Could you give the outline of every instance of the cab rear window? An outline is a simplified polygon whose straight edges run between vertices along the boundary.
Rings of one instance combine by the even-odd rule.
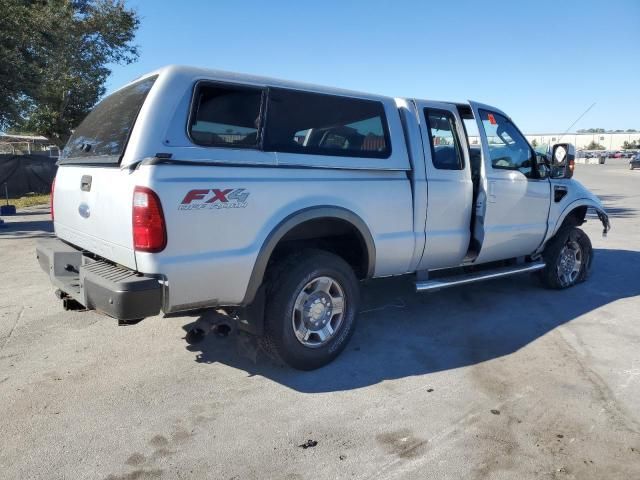
[[[134,83],[116,92],[102,100],[76,129],[70,138],[62,153],[60,163],[83,163],[89,161],[93,163],[119,163],[138,114],[157,77],[153,76]]]

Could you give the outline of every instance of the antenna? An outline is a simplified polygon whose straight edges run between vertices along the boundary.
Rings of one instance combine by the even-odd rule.
[[[558,141],[558,142],[570,131],[572,127],[590,111],[596,104],[596,102],[594,102],[574,121],[560,137]]]

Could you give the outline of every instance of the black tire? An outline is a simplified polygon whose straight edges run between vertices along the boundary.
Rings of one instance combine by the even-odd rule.
[[[557,233],[547,244],[542,254],[546,265],[542,272],[541,278],[546,287],[554,289],[562,289],[571,287],[586,280],[590,270],[593,259],[593,252],[591,243],[589,237],[580,229],[572,225],[562,226]],[[566,245],[570,251],[575,253],[578,246],[581,253],[581,263],[579,269],[576,273],[574,278],[570,275],[562,275],[563,269],[563,251]]]
[[[302,370],[312,370],[326,365],[338,356],[347,344],[355,328],[356,317],[359,305],[359,283],[351,267],[341,258],[331,253],[321,250],[307,249],[285,257],[269,270],[265,311],[265,333],[262,344],[270,355],[294,368]],[[337,283],[344,298],[343,308],[340,320],[331,336],[326,339],[324,345],[317,336],[319,344],[313,347],[307,346],[296,335],[294,312],[298,296],[306,286],[320,277],[330,278]],[[298,325],[302,320],[300,310],[297,311]],[[314,293],[321,296],[320,291]],[[331,317],[331,312],[326,314]]]

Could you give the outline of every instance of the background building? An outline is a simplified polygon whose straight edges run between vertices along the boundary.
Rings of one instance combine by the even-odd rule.
[[[49,156],[58,156],[58,147],[52,145],[50,140],[47,137],[41,136],[10,134],[0,132],[0,154],[45,154]]]
[[[640,144],[640,131],[633,133],[569,133],[565,134],[559,133],[531,134],[525,134],[526,138],[533,144],[534,139],[537,145],[548,145],[563,142],[572,144],[578,149],[586,149],[588,145],[593,142],[602,146],[607,150],[622,150],[624,142]]]
[[[556,143],[570,143],[574,145],[577,150],[584,149],[593,142],[602,146],[606,150],[622,150],[625,142],[631,143],[634,142],[640,146],[640,132],[629,133],[554,133],[524,134],[529,142],[535,146],[552,145]],[[475,135],[469,135],[470,145],[479,145],[479,138]]]

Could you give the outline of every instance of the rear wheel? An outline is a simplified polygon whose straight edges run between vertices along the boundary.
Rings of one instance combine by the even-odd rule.
[[[270,275],[267,290],[265,317],[265,334],[264,343],[269,353],[293,367],[302,370],[311,370],[322,366],[330,362],[343,350],[354,330],[359,301],[359,285],[352,268],[341,258],[325,251],[308,249],[289,256],[276,265]]]
[[[545,285],[550,288],[561,289],[567,288],[583,281],[587,278],[591,266],[593,254],[591,242],[586,234],[579,228],[572,226],[564,226],[547,245],[543,253],[546,266],[542,273],[542,278]]]

